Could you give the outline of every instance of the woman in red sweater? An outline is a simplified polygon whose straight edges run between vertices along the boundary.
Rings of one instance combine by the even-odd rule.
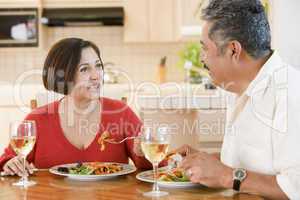
[[[128,140],[121,144],[111,144],[105,143],[105,148],[101,149],[99,141],[100,136],[107,131],[116,142],[128,136],[134,136],[139,133],[141,126],[141,122],[131,109],[120,101],[113,100],[106,98],[100,98],[103,80],[103,64],[100,55],[99,49],[91,42],[76,38],[68,38],[60,41],[54,45],[48,54],[44,64],[43,75],[43,81],[45,88],[65,95],[65,97],[59,100],[39,108],[30,113],[26,118],[28,120],[35,120],[37,125],[37,136],[36,143],[33,150],[28,156],[26,166],[27,170],[25,173],[32,173],[34,167],[39,168],[48,168],[56,165],[68,163],[98,161],[128,163],[130,157],[138,168],[151,168],[151,164],[140,154],[140,144],[136,143],[132,140]],[[12,175],[17,174],[22,176],[22,160],[17,156],[9,145],[5,150],[4,154],[0,158],[0,170]]]

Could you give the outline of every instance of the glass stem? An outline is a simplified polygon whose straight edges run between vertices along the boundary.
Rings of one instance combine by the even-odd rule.
[[[158,163],[153,163],[153,168],[154,176],[154,180],[153,191],[158,192],[159,192],[158,181]]]
[[[26,156],[22,156],[23,158],[23,174],[22,175],[23,185],[25,185],[25,183],[28,179],[26,178],[28,178],[26,174]]]

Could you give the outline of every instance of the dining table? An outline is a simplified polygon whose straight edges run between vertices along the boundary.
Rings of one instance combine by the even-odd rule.
[[[166,188],[160,187],[160,189],[169,192],[169,195],[157,198],[151,198],[143,196],[143,193],[151,190],[153,185],[136,179],[137,172],[128,175],[120,176],[110,179],[94,181],[79,181],[52,174],[48,171],[39,171],[28,177],[37,183],[36,185],[25,188],[11,185],[20,178],[16,176],[8,176],[0,177],[0,200],[70,200],[81,200],[85,199],[90,200],[141,200],[145,199],[178,200],[257,200],[261,200],[265,199],[259,196],[240,193],[237,193],[232,190],[216,189],[205,187],[200,185],[195,187],[187,188]]]

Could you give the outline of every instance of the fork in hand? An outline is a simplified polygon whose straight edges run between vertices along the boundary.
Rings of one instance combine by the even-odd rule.
[[[130,136],[132,137],[127,137],[119,141],[115,141],[112,139],[105,140],[105,142],[112,144],[120,144],[127,140],[133,139],[140,138],[140,136]]]

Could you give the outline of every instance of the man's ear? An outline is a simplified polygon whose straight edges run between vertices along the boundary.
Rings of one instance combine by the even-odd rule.
[[[228,46],[229,52],[229,53],[231,57],[234,62],[238,62],[240,59],[240,58],[242,51],[242,47],[240,43],[241,42],[239,42],[235,40],[234,41],[230,41]]]

